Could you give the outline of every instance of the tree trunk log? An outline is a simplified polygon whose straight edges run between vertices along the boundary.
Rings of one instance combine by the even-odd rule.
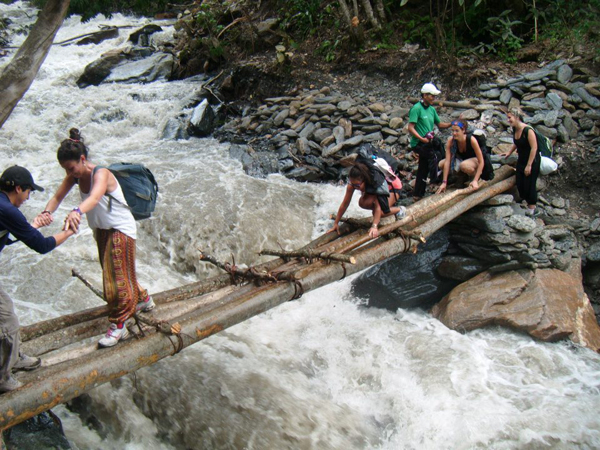
[[[4,69],[0,77],[0,129],[6,121],[17,104],[29,88],[37,74],[49,51],[55,36],[61,26],[69,6],[70,0],[48,0],[27,38],[8,65]]]
[[[362,4],[368,19],[374,29],[378,31],[381,30],[381,26],[378,21],[374,14],[372,6],[370,2],[370,0],[362,0]]]
[[[469,109],[473,108],[477,105],[481,105],[481,101],[476,99],[470,99],[469,101],[459,102],[449,101],[435,100],[433,103],[434,106],[447,107],[463,109]],[[420,99],[409,97],[408,102],[412,103],[416,103],[420,101]]]
[[[317,258],[333,261],[346,262],[351,264],[355,264],[355,260],[352,256],[336,253],[331,253],[314,251],[285,251],[271,250],[267,249],[260,252],[261,255],[269,255],[278,256],[283,258],[298,257],[310,259]]]

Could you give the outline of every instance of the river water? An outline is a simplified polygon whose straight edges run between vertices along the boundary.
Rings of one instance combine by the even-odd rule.
[[[600,356],[565,343],[543,344],[523,335],[496,328],[461,334],[448,329],[423,310],[388,310],[365,307],[366,299],[355,296],[350,278],[318,290],[222,332],[146,369],[92,391],[90,408],[102,425],[88,426],[83,417],[62,407],[56,408],[73,449],[546,449],[600,448]],[[176,116],[198,84],[189,81],[157,82],[146,85],[111,84],[81,90],[74,84],[84,67],[105,51],[125,45],[132,29],[124,28],[119,37],[96,46],[54,46],[30,89],[0,131],[0,169],[16,163],[28,167],[47,192],[34,194],[21,209],[31,219],[40,211],[65,175],[56,160],[56,149],[70,127],[80,127],[95,162],[140,161],[154,172],[161,189],[157,211],[151,219],[139,222],[137,271],[142,284],[156,293],[218,273],[197,259],[199,249],[225,260],[233,253],[238,263],[263,261],[255,254],[264,247],[298,248],[328,228],[327,216],[336,210],[344,192],[341,186],[300,184],[276,175],[260,180],[245,176],[239,163],[228,158],[228,146],[207,138],[164,142],[159,136],[168,118]],[[91,233],[85,225],[79,234],[48,255],[38,255],[19,243],[3,251],[0,260],[0,282],[13,298],[23,325],[101,304],[80,282],[69,276],[74,266],[96,285],[101,286],[101,274]],[[147,20],[117,15],[109,19],[100,16],[83,25],[76,16],[66,20],[55,42],[97,30],[100,24],[142,26]],[[13,18],[15,24],[30,23],[35,12],[19,1],[9,6],[0,4],[0,14]],[[57,213],[57,223],[42,232],[55,233],[64,215],[79,202],[76,193],[71,193]],[[155,44],[168,39],[174,31],[165,23],[165,31],[152,36]],[[13,35],[11,44],[19,46],[25,36]]]

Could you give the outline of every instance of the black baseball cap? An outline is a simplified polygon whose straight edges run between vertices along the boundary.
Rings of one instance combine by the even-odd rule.
[[[28,188],[39,191],[44,191],[44,189],[34,183],[32,175],[26,168],[16,165],[5,170],[0,177],[0,185],[2,188],[7,187],[14,187],[19,186],[23,188]]]

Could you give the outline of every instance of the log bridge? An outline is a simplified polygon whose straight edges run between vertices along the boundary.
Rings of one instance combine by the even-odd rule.
[[[217,265],[227,272],[209,279],[155,294],[153,298],[157,306],[153,312],[137,314],[128,328],[136,336],[109,349],[97,349],[96,338],[106,330],[107,306],[97,307],[23,327],[21,331],[23,353],[42,357],[42,366],[37,370],[19,375],[23,388],[0,395],[0,430],[4,430],[98,386],[150,365],[218,332],[310,291],[358,272],[398,254],[417,251],[417,247],[436,231],[461,214],[482,202],[515,186],[514,170],[506,165],[497,170],[494,180],[483,182],[476,192],[467,187],[428,197],[408,207],[406,217],[400,220],[381,223],[379,238],[371,239],[368,234],[370,219],[347,220],[340,227],[340,234],[327,232],[299,250],[287,252],[263,249],[262,253],[279,257],[248,269],[241,269],[233,264],[221,263],[200,252],[200,258]]]

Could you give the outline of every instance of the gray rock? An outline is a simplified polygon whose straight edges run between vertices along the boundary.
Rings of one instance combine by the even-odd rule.
[[[543,78],[551,76],[556,74],[556,71],[552,70],[544,69],[542,69],[537,71],[525,74],[524,73],[524,78],[529,81],[541,80]]]
[[[165,140],[184,140],[189,139],[189,134],[186,128],[187,126],[187,121],[184,116],[182,117],[174,118],[170,118],[164,128],[162,134],[161,138]]]
[[[193,111],[188,130],[189,133],[194,136],[204,137],[209,135],[212,133],[216,116],[207,99],[204,99]]]
[[[586,251],[586,257],[588,261],[595,262],[599,262],[600,260],[600,242],[596,242],[596,243],[590,246]]]
[[[277,114],[273,120],[274,125],[278,127],[282,125],[284,121],[288,118],[290,113],[290,108],[286,108]]]
[[[492,247],[487,247],[479,245],[467,243],[462,242],[457,244],[459,248],[469,255],[475,258],[488,262],[492,264],[497,264],[507,262],[511,260],[511,256],[509,254],[500,252],[496,250]]]
[[[336,144],[339,144],[343,142],[345,138],[345,131],[343,127],[341,126],[335,126],[333,130],[333,135],[335,138]]]
[[[354,104],[350,101],[347,100],[343,101],[342,101],[337,104],[338,109],[339,109],[344,112],[349,110],[353,105]]]
[[[501,94],[501,92],[498,88],[495,88],[488,90],[481,93],[482,96],[488,98],[492,99],[499,98]]]
[[[480,273],[490,266],[488,263],[484,263],[475,258],[460,256],[445,256],[441,261],[437,269],[437,273],[442,277],[460,281],[465,281]]]
[[[466,110],[461,113],[463,118],[466,120],[474,120],[479,119],[480,115],[480,114],[477,110],[473,109],[469,109],[467,110]]]
[[[595,109],[591,109],[585,112],[587,117],[595,121],[600,120],[600,110]]]
[[[540,125],[535,128],[538,132],[552,140],[556,138],[558,134],[557,130],[553,128],[549,128],[543,125]]]
[[[82,39],[76,42],[76,45],[80,45],[97,44],[105,40],[116,38],[119,36],[119,31],[117,27],[111,27],[98,31],[94,32],[93,34]]]
[[[558,110],[554,110],[549,112],[546,116],[544,120],[544,125],[548,127],[555,127],[556,124],[558,119]]]
[[[377,131],[379,132],[372,133],[364,136],[362,142],[376,142],[382,140],[383,140],[383,136],[381,132]]]
[[[305,154],[309,153],[310,150],[308,138],[302,136],[296,141],[296,145],[298,149],[298,150],[301,154]]]
[[[506,105],[508,104],[513,96],[513,91],[512,93],[511,89],[503,89],[499,98],[500,102]]]
[[[332,130],[328,128],[322,128],[320,129],[315,131],[313,135],[313,137],[317,143],[322,141],[326,138],[332,135]]]
[[[488,91],[490,90],[498,87],[497,84],[488,83],[484,83],[480,85],[479,88],[482,91]]]
[[[572,118],[567,115],[563,120],[563,124],[566,129],[568,133],[570,138],[573,139],[577,138],[579,128],[577,124]]]
[[[580,86],[576,88],[575,88],[574,92],[586,103],[593,108],[599,108],[600,106],[600,100],[592,95],[586,90],[584,86]]]
[[[570,138],[569,133],[565,126],[563,124],[559,124],[558,128],[557,126],[557,131],[558,135],[557,137],[560,142],[564,143],[568,142]]]
[[[169,53],[156,53],[151,56],[142,60],[125,62],[120,64],[113,68],[109,76],[103,80],[103,83],[117,82],[126,83],[148,83],[162,79],[167,79],[171,77],[174,65],[174,56]]]
[[[594,121],[592,119],[585,117],[581,119],[580,118],[579,122],[581,129],[586,130],[590,130],[592,129],[594,125]]]
[[[525,90],[520,87],[516,85],[510,85],[509,88],[510,90],[519,96],[523,96],[525,94]]]
[[[573,71],[569,65],[565,64],[561,66],[560,66],[557,71],[557,81],[562,84],[566,84],[570,81],[573,74]]]
[[[512,195],[508,194],[500,194],[487,200],[480,205],[491,206],[498,206],[503,205],[510,204],[514,201],[514,197]]]
[[[283,158],[285,159],[280,159],[278,163],[278,167],[280,172],[284,172],[293,168],[294,167],[294,163],[292,159],[290,158]]]
[[[516,230],[527,233],[533,231],[536,227],[536,222],[531,218],[527,217],[523,215],[513,215],[506,221],[507,225]]]
[[[561,97],[557,94],[552,92],[546,95],[546,100],[548,104],[552,109],[557,111],[561,109],[563,105],[563,101]]]
[[[593,220],[590,226],[590,231],[595,232],[596,232],[600,231],[600,218],[597,218]]]
[[[312,122],[308,122],[301,131],[300,130],[299,136],[307,139],[311,139],[310,138],[315,130],[315,124]]]

